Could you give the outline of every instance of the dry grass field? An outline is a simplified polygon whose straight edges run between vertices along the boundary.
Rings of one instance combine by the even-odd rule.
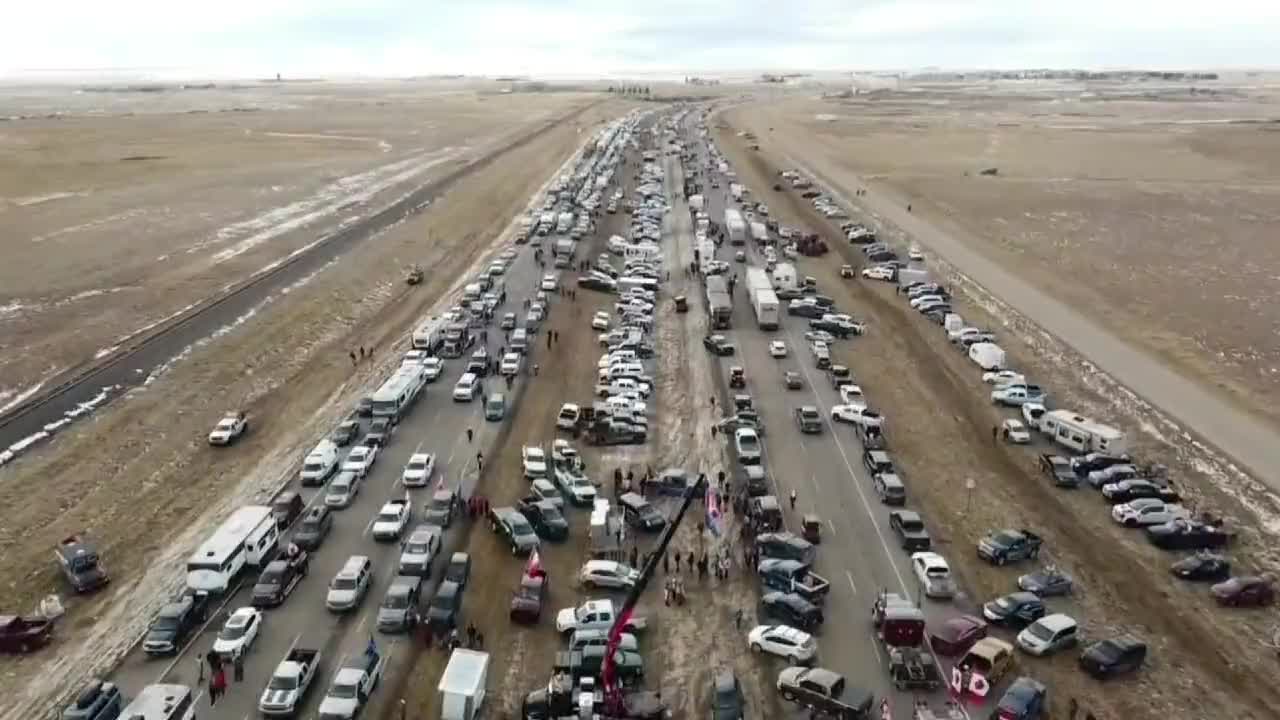
[[[104,355],[124,338],[260,270],[348,222],[584,101],[585,96],[565,93],[497,93],[495,87],[427,81],[390,84],[262,84],[235,88],[157,92],[75,92],[73,88],[23,90],[0,102],[0,174],[0,221],[6,229],[0,246],[0,378],[0,408],[59,371]]]
[[[809,158],[894,191],[936,223],[953,224],[980,241],[981,250],[1192,377],[1217,388],[1254,414],[1280,425],[1280,314],[1272,310],[1280,296],[1280,246],[1272,240],[1280,208],[1280,96],[1261,87],[1236,87],[1192,93],[1188,87],[1160,90],[1019,83],[1001,86],[940,85],[841,99],[802,98],[730,112],[730,116],[790,147],[806,146]],[[985,168],[998,168],[997,177],[980,175]]]

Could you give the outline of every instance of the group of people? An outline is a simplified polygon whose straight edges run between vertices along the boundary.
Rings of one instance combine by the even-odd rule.
[[[207,665],[209,678],[209,690],[210,706],[215,705],[218,699],[226,693],[229,685],[227,678],[225,665],[226,659],[211,650],[203,656],[197,656],[198,672],[198,682],[203,683],[205,678]],[[234,681],[241,683],[244,679],[244,660],[242,652],[231,657]]]

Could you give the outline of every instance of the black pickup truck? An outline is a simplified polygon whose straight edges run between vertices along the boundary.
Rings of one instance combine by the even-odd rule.
[[[586,646],[582,651],[556,653],[554,671],[568,673],[575,679],[585,677],[600,678],[603,671],[606,646]],[[615,649],[614,668],[618,678],[624,682],[635,680],[643,677],[644,671],[642,656],[637,652]]]
[[[299,550],[291,556],[287,553],[270,562],[262,572],[253,588],[251,604],[255,607],[275,607],[281,605],[307,573],[309,565],[309,556],[305,551]]]
[[[990,533],[977,544],[977,552],[980,557],[995,565],[1003,565],[1007,563],[1027,559],[1034,559],[1038,556],[1043,542],[1040,536],[1028,530],[1001,529]]]
[[[795,666],[784,669],[778,676],[777,687],[784,700],[798,704],[822,716],[838,718],[842,720],[863,720],[869,716],[873,701],[871,694],[859,689],[846,689],[845,679],[837,673],[821,668],[810,668]]]

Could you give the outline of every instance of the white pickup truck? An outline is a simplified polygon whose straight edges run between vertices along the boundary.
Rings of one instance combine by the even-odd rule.
[[[394,541],[400,538],[410,518],[411,512],[410,499],[407,494],[405,498],[390,501],[383,505],[372,525],[372,536],[377,541]]]
[[[590,600],[575,608],[564,608],[557,613],[556,624],[558,632],[567,635],[579,630],[594,629],[609,630],[613,625],[616,616],[613,602],[609,599]],[[623,631],[634,634],[645,629],[647,625],[645,618],[632,615]]]
[[[335,674],[329,689],[319,707],[318,716],[324,720],[353,720],[367,704],[370,695],[381,677],[385,664],[385,658],[375,650],[371,649],[357,657],[348,659]]]
[[[321,655],[320,651],[315,649],[293,648],[277,667],[268,684],[262,693],[258,706],[260,712],[268,716],[290,716],[295,714],[300,707],[302,699],[315,676]]]

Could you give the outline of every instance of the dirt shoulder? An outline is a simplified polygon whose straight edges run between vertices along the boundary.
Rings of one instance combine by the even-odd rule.
[[[5,578],[6,606],[25,611],[47,593],[64,591],[50,559],[50,548],[68,533],[86,531],[96,540],[116,579],[109,590],[94,597],[67,599],[69,614],[63,641],[24,664],[24,671],[5,678],[25,685],[46,656],[67,663],[69,646],[86,637],[101,637],[101,645],[75,669],[79,677],[102,668],[87,666],[126,650],[179,579],[183,560],[206,529],[234,506],[268,498],[295,471],[298,460],[398,358],[403,337],[465,275],[552,172],[572,154],[592,126],[625,112],[625,105],[606,104],[513,152],[507,159],[463,179],[421,216],[389,230],[305,283],[275,296],[255,313],[204,346],[197,347],[149,385],[62,436],[48,451],[0,472],[0,502],[13,511],[0,533],[0,577]],[[245,407],[253,421],[253,432],[234,448],[215,452],[203,442],[210,425],[230,406]],[[427,269],[427,282],[413,289],[402,285],[401,268],[411,258]],[[347,352],[360,345],[373,350],[374,360],[353,368]]]
[[[1279,709],[1264,680],[1271,662],[1257,641],[1262,628],[1273,622],[1273,612],[1225,614],[1214,608],[1201,589],[1174,587],[1166,572],[1174,557],[1148,547],[1139,537],[1112,524],[1098,498],[1085,492],[1063,493],[1050,488],[1037,473],[1030,453],[991,442],[990,428],[1002,418],[985,399],[975,370],[931,325],[908,311],[891,289],[838,278],[839,263],[857,261],[857,251],[836,240],[833,253],[824,258],[801,261],[801,271],[815,276],[841,306],[866,319],[871,330],[840,358],[851,367],[870,398],[889,418],[890,447],[913,496],[922,503],[932,532],[976,603],[1013,590],[1018,570],[993,568],[978,561],[969,548],[992,527],[1026,526],[1043,532],[1051,559],[1075,575],[1080,590],[1066,611],[1077,616],[1089,637],[1097,638],[1122,629],[1136,632],[1153,644],[1149,667],[1131,680],[1103,686],[1087,679],[1074,666],[1071,652],[1045,661],[1020,658],[1021,669],[1049,683],[1057,714],[1072,697],[1100,718],[1181,716],[1185,707],[1215,707],[1222,714],[1255,718],[1272,717]],[[720,146],[744,180],[781,220],[835,235],[799,195],[770,191],[776,171],[782,168],[777,151],[762,142],[762,152],[747,151],[731,127],[715,132]],[[1055,381],[1054,389],[1068,380],[1062,372],[1012,330],[1000,338],[1014,366]],[[976,305],[966,304],[959,310],[970,323],[995,327],[1001,324]],[[978,489],[969,508],[962,489],[965,478],[975,479]],[[1247,557],[1255,547],[1246,542],[1240,553]]]

